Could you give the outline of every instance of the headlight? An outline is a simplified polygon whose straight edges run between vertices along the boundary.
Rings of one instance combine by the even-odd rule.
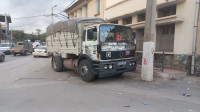
[[[108,66],[106,65],[104,65],[104,69],[107,70],[108,68]]]
[[[135,64],[135,62],[131,62],[130,65],[130,66],[134,66]]]
[[[112,69],[113,67],[113,65],[109,65],[109,69]]]

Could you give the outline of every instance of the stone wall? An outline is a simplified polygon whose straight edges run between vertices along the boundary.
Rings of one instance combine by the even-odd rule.
[[[195,66],[196,64],[195,69],[195,74],[199,76],[200,76],[200,55],[197,55],[195,59]]]
[[[189,74],[190,74],[191,68],[191,55],[179,55],[169,54],[165,54],[164,61],[165,62],[164,66],[165,68],[178,70],[185,71]],[[160,68],[162,67],[162,54],[155,54],[154,57],[154,66]],[[196,56],[196,61],[195,59],[196,64],[195,71],[196,72],[195,75],[200,75],[200,56]],[[142,53],[137,53],[136,58],[137,56],[138,63],[141,64],[142,62]]]

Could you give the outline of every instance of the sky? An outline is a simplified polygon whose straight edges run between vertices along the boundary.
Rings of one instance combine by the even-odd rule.
[[[74,0],[0,0],[0,14],[9,14],[11,17],[12,23],[10,23],[10,30],[24,30],[25,33],[31,33],[36,34],[36,30],[34,29],[41,29],[43,34],[45,31],[46,33],[46,27],[51,24],[51,16],[44,16],[27,18],[23,18],[21,17],[26,17],[42,15],[50,15],[51,13],[51,7],[57,5],[54,9],[54,14],[59,13],[61,12],[71,4]],[[59,18],[55,17],[54,18],[54,23],[59,21],[61,20],[65,20],[65,18],[60,16]],[[64,12],[60,14],[62,14],[66,15]]]

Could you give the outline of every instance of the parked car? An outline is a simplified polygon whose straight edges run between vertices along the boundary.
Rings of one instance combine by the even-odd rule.
[[[38,46],[34,49],[33,54],[34,57],[41,56],[49,57],[50,55],[47,51],[47,47],[45,46]]]
[[[15,46],[12,50],[14,56],[16,56],[18,54],[27,55],[27,53],[31,53],[32,55],[32,45],[26,40],[23,42],[17,42],[16,48]]]
[[[1,43],[0,46],[0,52],[3,52],[5,54],[10,54],[11,53],[11,49],[12,49],[17,45],[13,43]]]
[[[0,62],[4,62],[5,58],[5,54],[1,52],[0,53]]]

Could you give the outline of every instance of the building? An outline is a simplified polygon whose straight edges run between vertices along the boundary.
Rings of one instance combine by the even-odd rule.
[[[10,34],[9,29],[9,23],[11,23],[11,19],[10,15],[8,15],[0,14],[0,22],[3,22],[6,24],[2,24],[0,23],[0,43],[3,42],[8,42],[10,36],[8,35]]]
[[[162,57],[162,52],[165,52],[165,68],[171,68],[180,70],[184,70],[190,72],[193,41],[193,37],[195,14],[196,0],[157,0],[156,26],[156,37],[155,41],[156,45],[155,52],[155,61],[154,65],[159,67]],[[69,16],[69,18],[82,17],[100,17],[112,23],[130,26],[136,34],[137,54],[139,60],[142,60],[142,55],[144,35],[145,18],[146,6],[146,0],[80,0],[67,9],[66,12]],[[196,74],[200,74],[200,27],[198,29],[196,44],[196,64],[195,68],[196,70]],[[199,26],[200,22],[198,22]]]
[[[104,0],[80,0],[78,1],[67,9],[64,11],[68,14],[69,18],[85,17],[97,17],[104,18],[103,16],[105,3]]]

